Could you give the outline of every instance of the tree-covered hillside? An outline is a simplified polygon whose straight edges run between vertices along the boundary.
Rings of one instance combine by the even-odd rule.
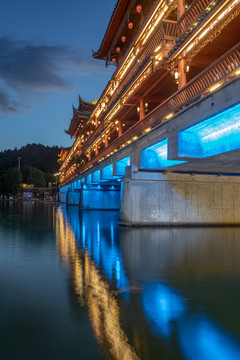
[[[44,172],[53,173],[57,172],[59,168],[58,159],[58,155],[60,152],[60,148],[56,146],[51,147],[38,144],[28,144],[19,149],[15,148],[14,150],[7,150],[0,152],[0,175],[7,172],[9,168],[18,166],[18,157],[20,157],[21,171],[26,167],[34,168],[38,168]]]

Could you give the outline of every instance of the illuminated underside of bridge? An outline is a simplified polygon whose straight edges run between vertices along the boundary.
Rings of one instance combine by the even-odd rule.
[[[238,186],[240,171],[239,151],[240,145],[240,49],[238,30],[240,7],[240,1],[192,1],[185,10],[183,1],[144,1],[140,12],[146,15],[143,22],[137,14],[132,0],[128,8],[123,1],[119,0],[116,6],[99,51],[93,56],[117,64],[117,68],[95,107],[80,99],[78,109],[74,109],[73,119],[67,132],[76,138],[72,148],[62,152],[61,181],[61,201],[88,209],[99,208],[121,209],[120,220],[125,225],[159,225],[240,224],[240,197]],[[129,12],[133,14],[134,32],[129,31]]]

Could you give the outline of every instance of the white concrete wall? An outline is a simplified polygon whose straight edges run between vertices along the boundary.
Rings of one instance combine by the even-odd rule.
[[[127,225],[199,225],[240,225],[240,176],[195,175],[174,173],[156,173],[138,172],[136,171],[131,173],[131,177],[123,180],[124,183],[120,217],[120,223]]]

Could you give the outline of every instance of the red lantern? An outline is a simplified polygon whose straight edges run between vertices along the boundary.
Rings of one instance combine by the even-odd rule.
[[[122,36],[121,39],[122,42],[124,43],[126,40],[126,36]]]
[[[142,10],[142,6],[141,5],[137,5],[136,8],[136,10],[139,14]]]
[[[116,63],[116,58],[112,58],[112,62],[115,63]]]
[[[128,28],[131,29],[133,28],[133,23],[131,22],[128,23]]]
[[[121,49],[120,47],[117,47],[116,50],[117,53],[120,53]]]

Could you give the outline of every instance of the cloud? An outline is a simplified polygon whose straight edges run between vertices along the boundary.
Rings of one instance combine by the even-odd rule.
[[[24,88],[28,87],[32,89],[65,87],[66,83],[59,74],[61,63],[64,59],[64,55],[66,51],[65,47],[40,45],[39,46],[15,42],[7,38],[0,38],[0,77],[8,86],[16,88]]]
[[[11,112],[15,112],[17,111],[16,106],[17,104],[12,102],[9,96],[9,94],[5,91],[1,89],[0,90],[0,112],[7,113]]]
[[[22,107],[26,108],[30,105],[25,102],[27,97],[42,91],[46,91],[69,89],[74,86],[73,81],[74,75],[83,76],[94,73],[102,73],[104,67],[102,63],[94,60],[88,55],[81,53],[80,49],[73,49],[67,46],[53,46],[49,45],[28,43],[23,41],[16,41],[3,36],[0,40],[0,82],[4,87],[4,91],[0,89],[0,111],[5,112],[17,111]],[[13,104],[12,98],[17,98],[18,101]]]

